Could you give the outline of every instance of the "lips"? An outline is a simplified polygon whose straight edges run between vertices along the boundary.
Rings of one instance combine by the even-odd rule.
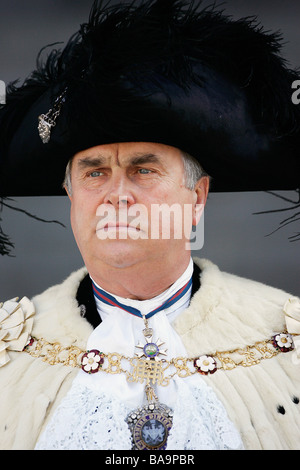
[[[141,228],[141,224],[137,221],[132,221],[132,223],[119,222],[113,221],[109,221],[105,220],[99,222],[96,228],[96,234],[99,239],[104,239],[108,238],[113,239],[124,239],[131,238],[136,239],[140,237],[144,238],[147,236],[147,232]]]
[[[140,231],[141,229],[137,226],[132,225],[123,223],[109,222],[107,223],[104,224],[106,225],[101,226],[101,222],[97,227],[97,230],[102,230],[106,231],[113,230],[133,230]]]

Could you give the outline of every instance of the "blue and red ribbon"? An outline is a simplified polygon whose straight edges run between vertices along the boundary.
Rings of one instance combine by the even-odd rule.
[[[92,281],[93,292],[97,299],[106,304],[115,307],[117,307],[129,313],[138,317],[143,318],[143,316],[139,310],[135,308],[121,303],[113,296],[109,294],[101,289]],[[174,294],[168,299],[164,302],[158,307],[150,312],[144,316],[148,319],[157,313],[171,306],[175,303],[186,294],[192,285],[192,276],[189,281]]]

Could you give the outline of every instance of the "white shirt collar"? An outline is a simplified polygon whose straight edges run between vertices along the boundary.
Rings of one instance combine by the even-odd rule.
[[[169,298],[183,286],[184,286],[191,277],[193,273],[193,262],[191,257],[188,266],[181,276],[167,289],[162,293],[152,299],[142,300],[138,300],[120,297],[112,294],[101,287],[91,278],[94,284],[99,288],[103,290],[110,295],[112,295],[121,303],[138,309],[142,314],[146,314],[159,306]],[[185,295],[172,306],[165,309],[165,314],[170,315],[169,320],[173,321],[178,314],[188,306],[191,296],[191,287]],[[116,307],[105,304],[95,297],[96,304],[98,312],[102,319],[103,320],[105,316],[115,311]]]

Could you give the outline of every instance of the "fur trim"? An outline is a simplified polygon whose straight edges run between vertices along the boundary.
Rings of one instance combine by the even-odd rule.
[[[201,288],[194,296],[189,307],[174,323],[175,328],[182,338],[189,355],[194,356],[239,348],[270,338],[275,332],[284,330],[284,315],[282,309],[285,302],[290,296],[283,291],[263,284],[220,271],[216,265],[207,260],[201,259],[195,259],[201,270]]]
[[[37,313],[36,320],[33,331],[33,336],[39,337],[43,337],[50,342],[54,341],[58,341],[65,346],[73,344],[84,349],[86,345],[86,341],[93,329],[91,325],[86,320],[80,316],[80,309],[76,300],[76,296],[79,285],[81,281],[87,273],[86,268],[82,268],[71,274],[63,283],[51,287],[41,294],[32,298],[32,300],[36,308]]]

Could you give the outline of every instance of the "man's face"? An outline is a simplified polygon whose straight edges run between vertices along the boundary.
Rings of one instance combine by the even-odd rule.
[[[116,267],[128,267],[140,262],[155,260],[162,264],[166,258],[174,257],[186,249],[192,225],[197,223],[196,203],[205,203],[208,189],[208,183],[206,178],[201,179],[197,190],[191,191],[185,187],[183,161],[180,151],[173,147],[157,144],[139,142],[101,145],[77,153],[73,158],[71,170],[72,193],[69,197],[71,201],[71,223],[75,238],[86,266],[103,263]]]

